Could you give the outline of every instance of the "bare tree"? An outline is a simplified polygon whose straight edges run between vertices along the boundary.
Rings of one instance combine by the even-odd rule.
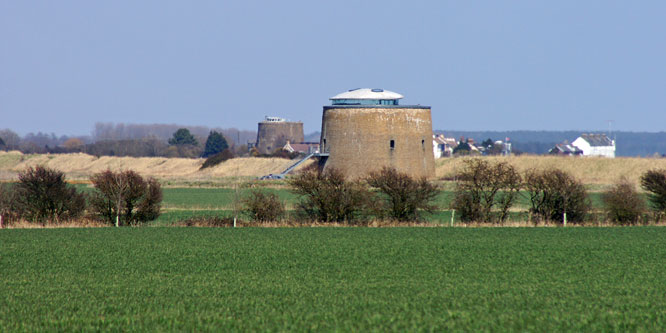
[[[354,182],[346,180],[344,174],[340,171],[336,169],[330,169],[325,172],[321,172],[314,170],[303,172],[290,179],[289,183],[294,193],[301,196],[301,200],[298,204],[299,211],[307,217],[313,220],[324,222],[354,222],[359,218],[363,211],[370,194],[362,183],[358,181]]]
[[[655,219],[659,221],[665,212],[666,214],[666,170],[662,169],[657,169],[653,170],[650,170],[644,173],[641,177],[641,187],[648,192],[648,199],[655,214]]]
[[[627,179],[623,177],[602,195],[608,219],[618,224],[627,225],[638,224],[645,211],[646,206],[643,197],[636,190],[634,184],[630,183]]]
[[[78,217],[85,209],[85,197],[72,186],[66,183],[64,173],[56,170],[41,166],[30,167],[18,174],[19,182],[14,185],[14,206],[22,217],[32,221],[36,221],[43,222],[47,221],[58,222],[65,219]]]
[[[12,218],[16,215],[17,211],[15,207],[14,201],[14,192],[11,185],[5,184],[0,183],[0,228],[7,226]]]
[[[21,140],[20,136],[16,133],[9,129],[2,129],[4,130],[0,130],[0,137],[4,142],[7,149],[17,149],[19,146]]]
[[[508,218],[510,209],[518,197],[522,179],[514,167],[505,162],[492,163],[477,158],[464,161],[464,169],[456,175],[457,182],[452,207],[461,213],[461,220],[466,221],[493,222],[503,222]]]
[[[243,206],[243,213],[250,218],[255,221],[263,222],[278,221],[281,219],[285,211],[285,205],[276,194],[256,189],[251,191],[248,195],[241,199],[241,202]]]
[[[91,177],[91,181],[95,187],[96,191],[91,197],[91,206],[95,214],[113,224],[117,227],[123,225],[131,225],[148,221],[153,220],[159,216],[160,206],[162,199],[162,193],[160,185],[157,181],[151,178],[145,180],[140,175],[133,171],[126,171],[115,173],[109,170],[96,174]]]
[[[419,179],[415,179],[405,173],[399,172],[396,169],[384,167],[381,171],[370,173],[366,180],[370,186],[378,189],[381,194],[381,199],[383,203],[382,208],[390,218],[400,221],[415,221],[420,219],[419,212],[421,210],[431,213],[437,208],[433,203],[439,193],[437,186],[431,183],[424,177]]]
[[[576,223],[582,223],[586,217],[591,205],[584,185],[567,172],[557,169],[550,169],[546,170],[529,170],[525,177],[525,189],[531,204],[530,213],[538,219],[548,221],[557,221],[564,224],[567,220]]]

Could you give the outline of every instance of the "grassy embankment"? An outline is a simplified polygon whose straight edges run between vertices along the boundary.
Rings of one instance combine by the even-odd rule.
[[[156,177],[167,183],[181,185],[229,185],[229,179],[241,178],[247,180],[271,173],[279,173],[294,162],[283,159],[255,158],[240,158],[230,160],[210,169],[198,170],[204,159],[163,158],[157,157],[134,158],[130,157],[112,157],[106,156],[98,157],[82,154],[42,155],[25,155],[15,152],[0,152],[0,180],[14,180],[17,172],[24,169],[28,166],[43,165],[58,169],[66,173],[69,179],[85,181],[94,173],[110,169],[114,171],[132,169],[144,175]],[[533,168],[545,168],[552,167],[561,169],[571,173],[578,179],[588,185],[607,185],[613,183],[623,176],[636,184],[641,174],[650,169],[666,169],[666,159],[648,158],[578,158],[551,156],[537,156],[523,155],[507,157],[482,157],[492,161],[506,161],[521,171]],[[461,167],[465,158],[445,158],[436,160],[436,179],[451,177]]]
[[[132,157],[117,157],[105,156],[97,157],[84,154],[34,155],[26,155],[16,152],[0,152],[0,180],[9,181],[15,180],[18,172],[30,166],[42,165],[59,170],[65,173],[70,181],[86,182],[92,174],[109,169],[115,171],[131,169],[145,176],[151,176],[159,179],[168,184],[173,183],[186,186],[190,184],[226,186],[236,179],[248,180],[271,173],[275,174],[282,171],[294,163],[292,160],[275,158],[238,158],[227,161],[215,167],[199,170],[205,159],[149,157],[136,158]],[[307,162],[296,168],[298,169],[307,166]]]
[[[332,228],[260,229],[158,228],[21,230],[0,230],[0,331],[79,331],[83,330],[274,331],[340,330],[345,331],[465,330],[564,331],[664,331],[666,327],[666,265],[662,264],[666,254],[666,229],[653,227],[625,228],[530,228],[508,229],[401,228],[380,229]]]

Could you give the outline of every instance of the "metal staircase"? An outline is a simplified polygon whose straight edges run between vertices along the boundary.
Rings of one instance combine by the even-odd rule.
[[[328,157],[329,153],[322,153],[314,152],[316,153],[311,153],[307,155],[292,165],[290,166],[279,174],[275,175],[271,174],[264,176],[260,177],[260,179],[284,179],[285,176],[292,171],[297,167],[309,159],[313,157]]]
[[[281,173],[278,175],[283,177],[294,169],[298,166],[314,156],[315,156],[315,153],[311,153],[307,155],[302,159],[297,162],[286,169]]]

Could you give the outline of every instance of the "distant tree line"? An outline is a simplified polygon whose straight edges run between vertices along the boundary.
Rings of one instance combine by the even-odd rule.
[[[186,126],[174,124],[145,124],[103,123],[96,123],[92,135],[92,141],[108,141],[134,139],[153,138],[167,142],[177,130],[187,128],[190,133],[202,144],[211,131],[215,131],[225,136],[230,145],[241,145],[256,141],[256,131],[240,130],[233,128],[212,128],[204,126]]]
[[[256,138],[256,132],[233,129],[210,129],[202,126],[188,127],[180,127],[176,125],[164,125],[158,124],[150,125],[97,123],[92,136],[85,136],[73,137],[42,133],[30,133],[22,138],[16,133],[8,129],[0,130],[0,150],[17,150],[27,154],[37,154],[84,153],[97,156],[162,157],[207,158],[202,168],[212,167],[231,158],[239,156],[272,157],[293,159],[300,155],[296,152],[292,153],[279,149],[270,154],[260,154],[255,150],[248,150],[247,141],[253,142]]]
[[[96,123],[91,136],[58,136],[53,133],[29,133],[23,137],[8,129],[0,129],[0,150],[18,150],[25,153],[58,153],[83,152],[95,155],[134,156],[191,156],[195,154],[191,151],[179,151],[175,149],[168,150],[168,141],[179,128],[187,128],[202,146],[211,130],[215,131],[223,135],[235,152],[247,151],[246,143],[256,141],[256,132],[232,128],[226,129],[197,126],[185,126],[173,124],[152,124]],[[592,131],[447,131],[437,130],[436,133],[443,133],[450,137],[476,138],[482,140],[489,138],[503,141],[508,137],[512,142],[513,153],[545,154],[557,144],[566,140],[571,142],[583,133]],[[666,132],[627,132],[617,131],[611,135],[617,142],[616,156],[660,156],[666,153]],[[319,133],[315,132],[306,136],[306,141],[319,141]],[[134,144],[140,147],[122,147]]]
[[[96,123],[92,136],[57,136],[53,133],[30,133],[22,137],[9,129],[0,130],[0,150],[17,150],[27,154],[38,153],[73,153],[80,152],[98,156],[110,156],[153,157],[157,156],[170,157],[208,157],[229,148],[234,155],[248,152],[246,142],[256,140],[256,132],[233,129],[212,129],[200,126],[190,127],[156,124],[151,125]],[[189,137],[184,142],[179,136],[186,129]],[[209,141],[211,133],[214,140]]]

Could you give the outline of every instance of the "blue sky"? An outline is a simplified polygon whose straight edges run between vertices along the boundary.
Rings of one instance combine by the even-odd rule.
[[[431,105],[435,129],[476,130],[584,130],[607,129],[609,120],[613,120],[613,130],[638,131],[663,131],[666,123],[666,2],[662,1],[208,1],[20,1],[0,0],[0,128],[10,128],[21,134],[38,131],[77,135],[90,133],[95,122],[170,123],[256,130],[256,123],[267,114],[304,122],[306,132],[320,130],[322,106],[329,103],[328,98],[348,89],[360,87],[383,88],[405,94],[402,104]]]

